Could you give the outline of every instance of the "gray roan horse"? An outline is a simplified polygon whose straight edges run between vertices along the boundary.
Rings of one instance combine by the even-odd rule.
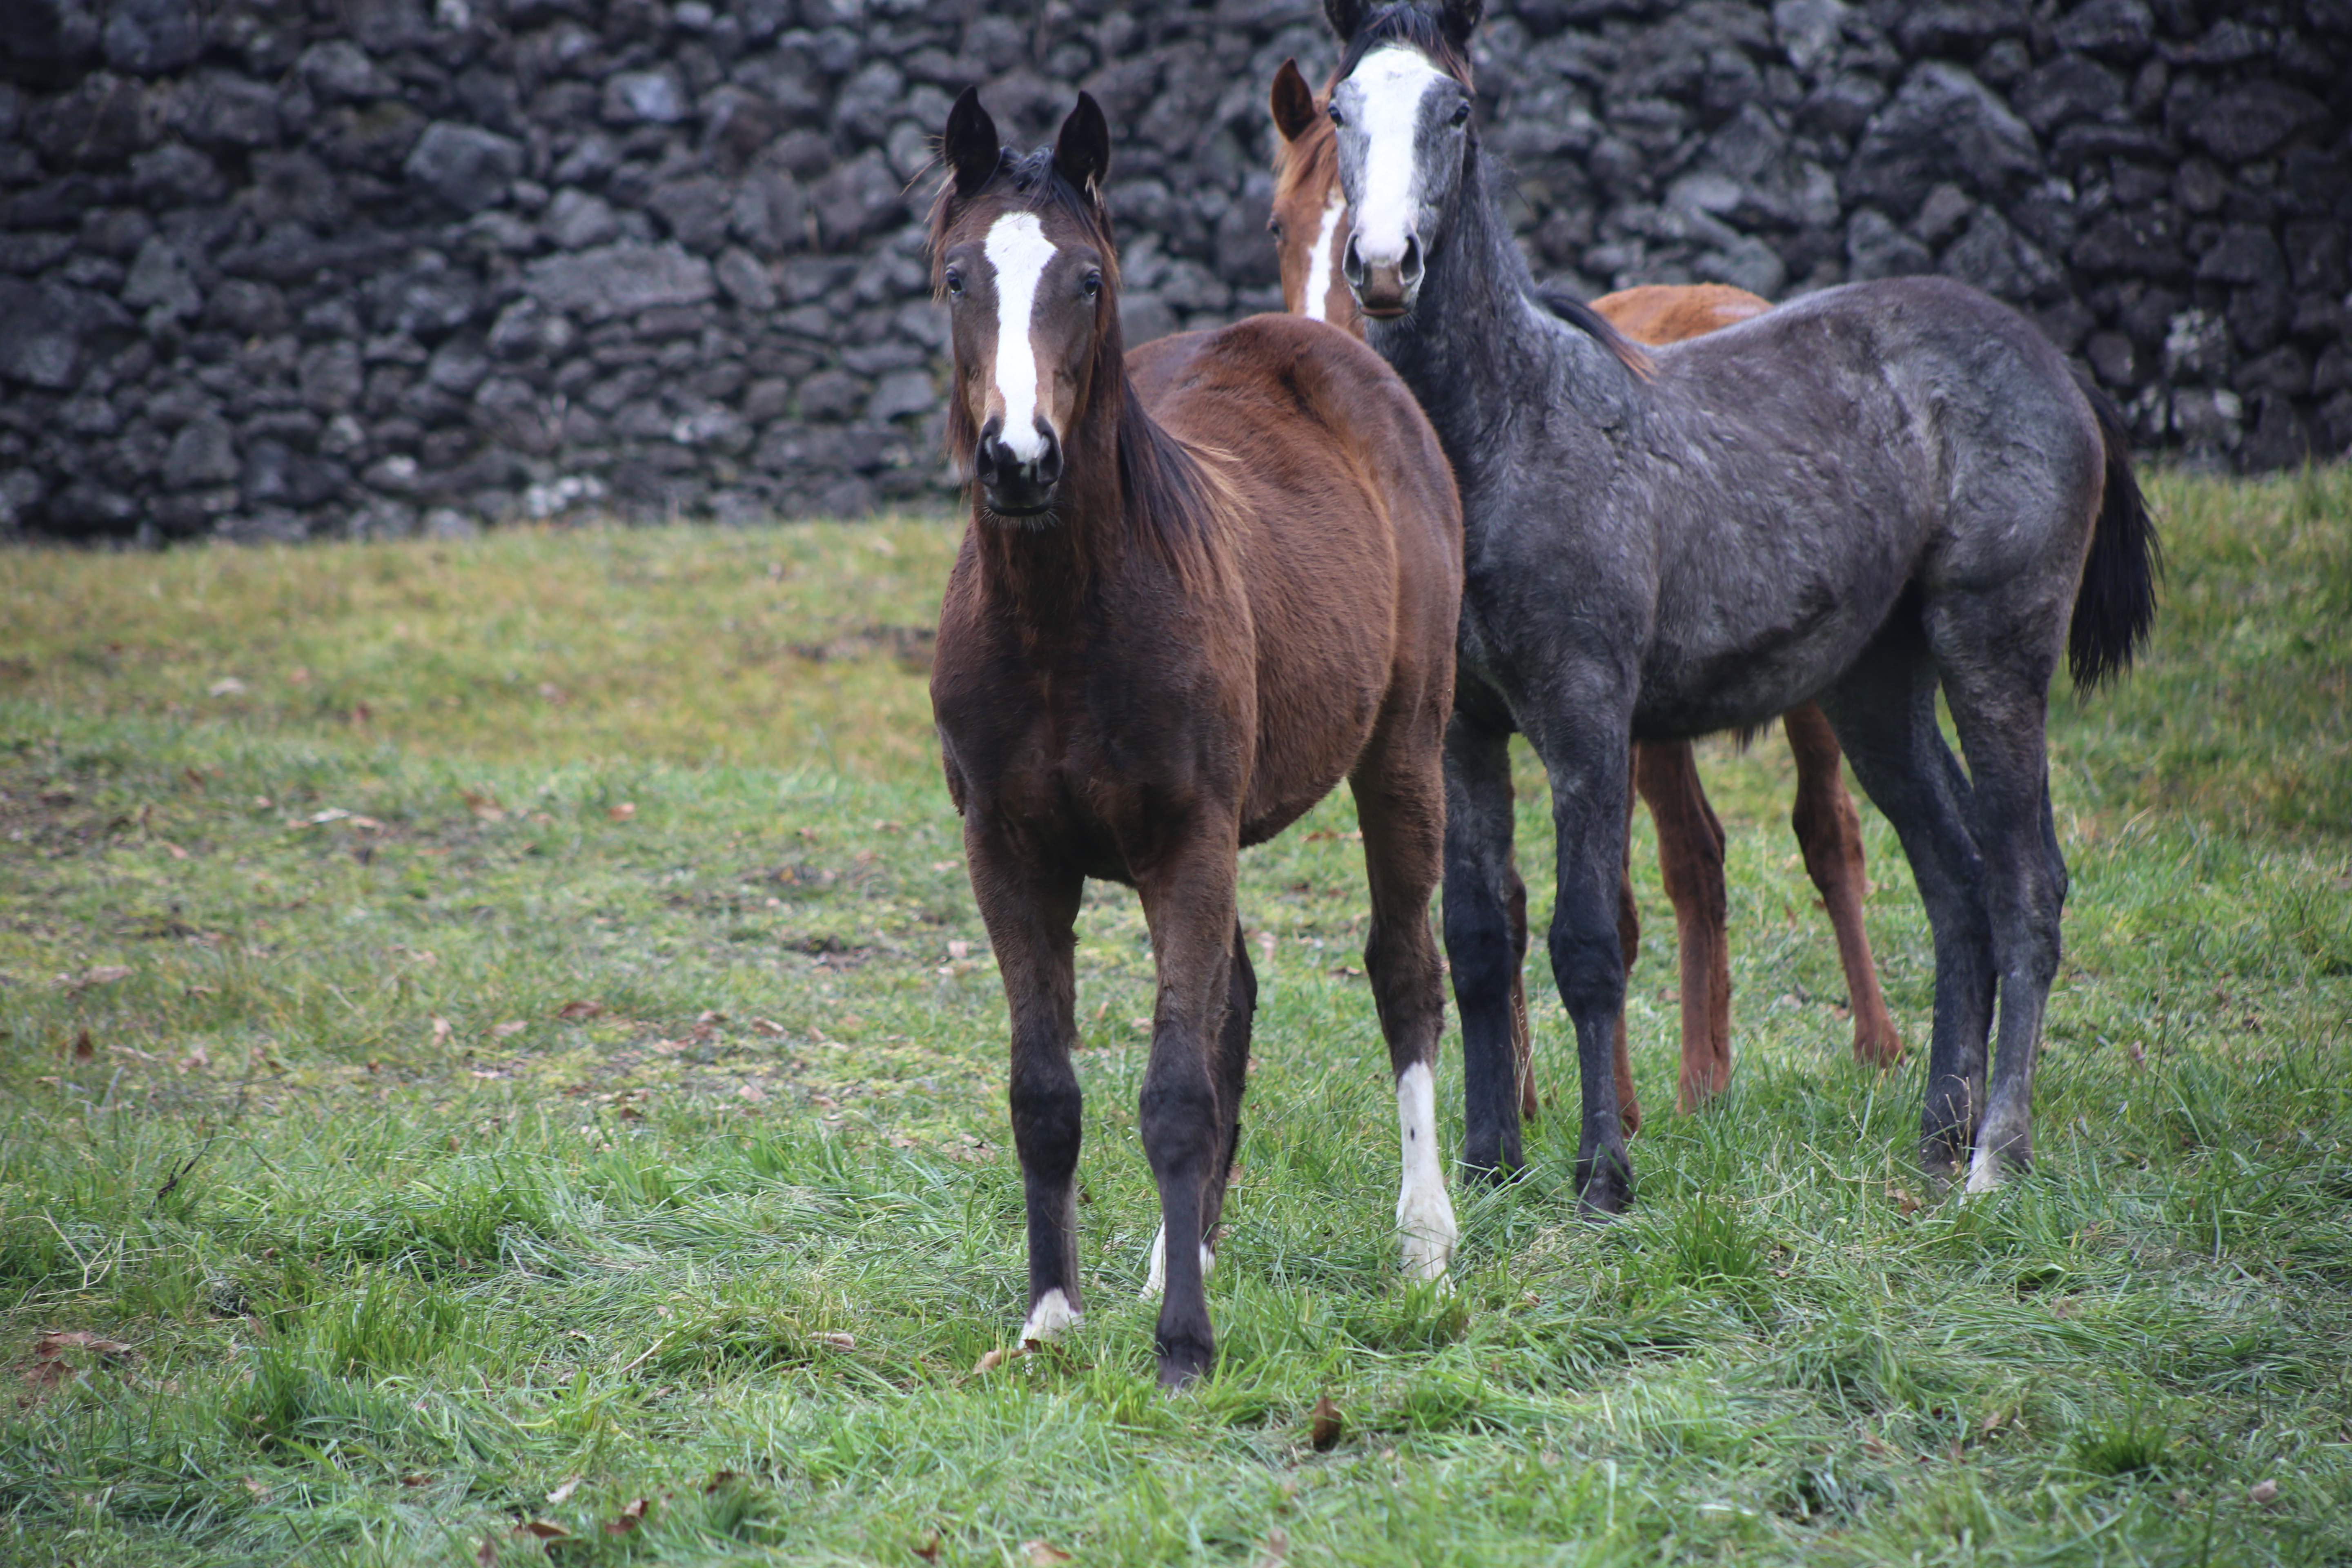
[[[2045,1004],[2057,967],[2066,875],[2052,821],[2044,751],[2047,694],[2063,647],[2082,689],[2125,667],[2151,618],[2155,543],[2112,406],[2085,394],[2058,352],[2020,315],[1980,292],[1938,278],[1893,279],[1824,290],[1716,333],[1644,353],[1589,310],[1541,305],[1497,203],[1498,174],[1472,127],[1467,45],[1482,0],[1446,0],[1441,10],[1325,0],[1346,54],[1329,102],[1352,226],[1343,263],[1377,348],[1423,402],[1455,468],[1466,522],[1457,708],[1449,731],[1444,936],[1465,1034],[1468,1165],[1497,1175],[1522,1163],[1508,1003],[1515,956],[1506,898],[1512,825],[1507,736],[1525,732],[1550,777],[1558,861],[1550,963],[1577,1037],[1583,1102],[1577,1184],[1591,1210],[1619,1211],[1632,1189],[1611,1065],[1612,1026],[1625,982],[1614,918],[1625,831],[1629,742],[1755,726],[1810,698],[1826,711],[1861,784],[1897,830],[1933,926],[1937,967],[1922,1153],[1930,1175],[1983,1191],[2031,1160],[2031,1087]],[[1940,683],[1968,763],[1964,773],[1937,726]],[[1999,1051],[1989,1095],[1986,1055],[1998,996]]]

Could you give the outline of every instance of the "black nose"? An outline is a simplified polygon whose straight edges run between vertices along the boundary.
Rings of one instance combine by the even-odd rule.
[[[1058,442],[1051,431],[1041,426],[1036,430],[1041,445],[1034,457],[1024,458],[1016,454],[1003,437],[1001,419],[992,417],[981,433],[975,455],[975,473],[983,483],[992,484],[1021,479],[1038,485],[1052,485],[1062,475],[1063,457]]]
[[[1055,434],[1041,423],[1035,427],[1040,446],[1033,457],[1022,457],[1003,439],[1002,416],[992,416],[982,427],[974,454],[974,477],[1000,505],[998,510],[1030,510],[1047,505],[1051,490],[1064,472],[1064,455]]]

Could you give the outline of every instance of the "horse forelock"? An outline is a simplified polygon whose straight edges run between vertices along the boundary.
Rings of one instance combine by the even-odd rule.
[[[1475,93],[1471,62],[1446,38],[1438,17],[1407,0],[1377,13],[1360,27],[1354,37],[1346,40],[1342,60],[1334,80],[1343,80],[1351,75],[1366,56],[1383,47],[1412,47],[1427,58],[1434,67],[1458,82],[1465,89]]]

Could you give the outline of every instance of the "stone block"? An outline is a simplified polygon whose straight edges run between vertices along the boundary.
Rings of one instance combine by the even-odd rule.
[[[517,141],[478,127],[441,121],[426,127],[403,163],[403,174],[413,184],[463,212],[475,212],[504,200],[509,184],[524,171],[525,149]]]
[[[715,286],[709,264],[673,243],[657,246],[625,242],[577,253],[541,258],[525,268],[525,287],[544,305],[595,322],[658,306],[698,304],[713,297]]]

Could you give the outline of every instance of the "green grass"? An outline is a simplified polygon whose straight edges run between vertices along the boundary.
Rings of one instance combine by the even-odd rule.
[[[1913,1166],[1921,1074],[1852,1066],[1837,963],[1785,824],[1792,771],[1777,737],[1701,761],[1731,842],[1736,1079],[1703,1114],[1674,1118],[1673,931],[1640,826],[1645,946],[1629,1001],[1645,1126],[1632,1215],[1599,1227],[1571,1215],[1572,1119],[1534,1129],[1532,1176],[1505,1193],[1456,1189],[1465,1232],[1453,1294],[1408,1288],[1396,1275],[1394,1110],[1359,956],[1365,902],[1344,799],[1244,859],[1244,920],[1271,940],[1239,1174],[1211,1296],[1223,1357],[1195,1392],[1158,1395],[1139,1279],[1156,1206],[1133,1131],[1150,965],[1131,897],[1098,889],[1081,929],[1087,1323],[1071,1342],[976,1373],[1022,1317],[1021,1192],[1003,1109],[1003,1010],[933,759],[919,662],[954,531],[922,520],[758,531],[508,532],[476,542],[0,559],[0,1561],[28,1563],[2321,1563],[2352,1557],[2352,472],[2255,485],[2158,479],[2171,566],[2156,649],[2120,688],[2053,705],[2054,790],[2074,885],[2038,1094],[2040,1168],[1989,1201],[1929,1203]],[[1866,807],[1873,932],[1898,1022],[1922,1043],[1932,981],[1925,926],[1891,835]],[[1536,971],[1544,1077],[1566,1110],[1574,1073],[1549,975]],[[1539,773],[1521,756],[1523,860],[1549,858]],[[1328,1394],[1344,1430],[1318,1453],[1308,1412]]]

